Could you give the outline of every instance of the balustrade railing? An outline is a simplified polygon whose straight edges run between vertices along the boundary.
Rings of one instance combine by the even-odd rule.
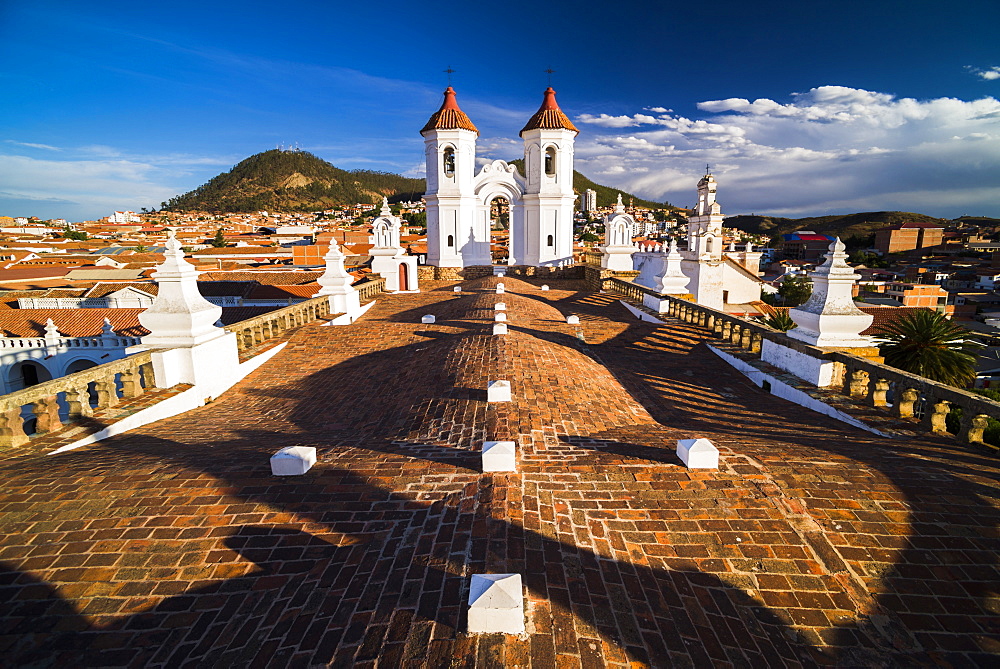
[[[379,293],[383,292],[385,287],[386,279],[380,277],[380,278],[368,281],[354,286],[358,293],[361,300],[369,300]]]
[[[276,310],[226,326],[225,331],[236,333],[238,350],[242,353],[250,350],[292,328],[298,327],[324,316],[330,315],[330,305],[328,296],[320,296],[291,306]]]
[[[672,296],[658,294],[648,288],[615,278],[604,278],[603,286],[641,303],[643,294],[650,294],[669,303],[663,314],[708,330],[716,337],[759,358],[766,340],[823,361],[835,363],[834,383],[830,388],[866,406],[884,411],[897,418],[918,420],[923,430],[940,434],[948,433],[947,422],[954,409],[961,409],[961,419],[955,436],[959,441],[999,450],[997,446],[984,442],[984,433],[991,419],[1000,421],[1000,404],[977,394],[934,381],[858,356],[839,351],[825,351],[791,338],[784,332]]]
[[[138,397],[154,385],[151,351],[144,351],[120,360],[94,367],[1,396],[0,401],[0,447],[21,446],[29,441],[28,431],[40,435],[60,429],[64,422],[92,416],[97,411],[115,407],[121,400]]]
[[[583,252],[583,260],[585,264],[597,267],[601,266],[601,260],[602,256],[601,252],[595,249],[589,249]]]

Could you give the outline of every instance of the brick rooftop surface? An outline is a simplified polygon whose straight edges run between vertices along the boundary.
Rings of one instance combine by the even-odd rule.
[[[352,327],[300,327],[282,352],[213,404],[98,444],[54,456],[32,448],[8,451],[0,470],[0,663],[7,666],[173,666],[589,667],[612,666],[996,666],[999,649],[997,461],[937,438],[890,441],[768,396],[724,364],[701,343],[707,334],[675,320],[662,326],[636,321],[611,295],[588,292],[575,283],[552,281],[552,291],[507,276],[505,295],[494,294],[495,277],[466,282],[460,295],[438,282],[418,294],[386,295]],[[470,574],[520,572],[525,583],[527,632],[522,636],[465,634]],[[676,438],[707,437],[722,451],[718,471],[688,471],[673,454]],[[316,446],[320,461],[302,477],[272,477],[268,456],[289,445]],[[482,441],[504,439],[518,444],[518,472],[483,474],[478,451]],[[498,378],[512,381],[513,402],[487,404],[485,383]],[[510,335],[492,336],[493,304],[506,302]],[[570,312],[582,316],[579,326],[564,323]]]

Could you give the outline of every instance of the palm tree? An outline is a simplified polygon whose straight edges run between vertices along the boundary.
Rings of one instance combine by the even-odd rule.
[[[880,345],[880,351],[888,365],[937,381],[960,387],[968,386],[975,378],[976,353],[983,345],[969,338],[971,333],[947,319],[943,314],[928,310],[918,310],[910,313],[882,326],[875,336],[884,341]]]
[[[781,311],[775,310],[762,322],[767,326],[779,331],[786,332],[798,326],[790,316],[787,311]]]

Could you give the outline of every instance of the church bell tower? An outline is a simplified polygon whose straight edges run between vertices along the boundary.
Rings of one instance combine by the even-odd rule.
[[[425,196],[427,208],[428,242],[427,264],[444,267],[460,267],[492,264],[489,231],[476,228],[476,200],[474,190],[475,152],[478,130],[466,114],[459,108],[454,89],[449,85],[444,93],[444,100],[440,109],[432,115],[421,131],[425,144],[427,190]]]
[[[523,140],[526,183],[524,197],[524,215],[518,229],[512,229],[512,263],[537,266],[550,265],[572,260],[573,240],[573,215],[576,196],[573,191],[574,141],[579,131],[557,105],[555,92],[550,86],[544,93],[542,105],[519,133]]]

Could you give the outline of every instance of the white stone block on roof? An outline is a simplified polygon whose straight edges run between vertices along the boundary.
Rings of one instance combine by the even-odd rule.
[[[499,302],[495,304],[494,310],[497,311],[505,311],[506,309],[506,304],[502,302]]]
[[[503,294],[505,291],[505,286],[503,282],[497,284],[496,289],[496,293],[499,294]]]
[[[304,475],[317,461],[316,447],[292,446],[279,449],[270,459],[271,470],[273,475],[282,476]]]
[[[495,322],[505,322],[507,319],[506,313],[504,312],[496,312],[494,318]]]
[[[428,314],[421,317],[421,323],[426,324],[432,324],[436,322],[436,318],[435,315]]]
[[[495,323],[493,327],[493,335],[504,335],[508,334],[507,323]]]
[[[488,383],[487,392],[488,398],[488,402],[508,402],[512,401],[511,384],[508,380],[496,380]]]
[[[542,285],[541,288],[542,291],[547,291],[549,290],[549,286],[547,285]]]
[[[462,292],[462,287],[460,286],[456,286],[452,289],[455,293],[459,293]]]
[[[524,617],[524,598],[520,574],[475,574],[471,577],[469,600],[468,632],[473,634],[486,633],[522,634],[525,630]]]
[[[677,441],[676,454],[689,469],[718,469],[719,459],[719,451],[710,440],[703,438],[683,439]]]
[[[482,454],[482,472],[509,472],[516,471],[516,446],[514,441],[487,441],[483,443]]]
[[[568,324],[578,325],[580,322],[579,316],[575,315],[568,315],[566,318],[567,325]]]

